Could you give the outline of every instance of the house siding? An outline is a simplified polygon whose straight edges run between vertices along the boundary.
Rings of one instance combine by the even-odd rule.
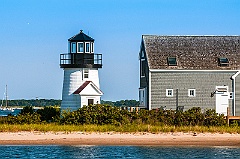
[[[146,90],[146,105],[145,106],[148,110],[149,108],[149,103],[148,105],[149,97],[149,90],[148,92],[149,88],[148,85],[149,87],[149,80],[148,82],[149,77],[149,73],[147,65],[145,65],[146,71],[146,72],[144,77],[140,77],[140,88],[145,88]]]
[[[235,107],[235,111],[236,115],[235,113],[236,116],[240,116],[240,75],[238,75],[235,79],[235,90],[236,88],[235,95],[235,104],[236,102]]]
[[[215,71],[209,72],[200,71],[196,72],[176,72],[151,72],[151,109],[154,109],[166,106],[166,109],[176,109],[176,101],[177,103],[176,95],[176,91],[178,88],[178,106],[184,106],[184,110],[187,110],[193,107],[199,107],[204,110],[209,109],[215,109],[216,102],[215,97],[211,97],[211,93],[215,91],[216,86],[221,86],[225,85],[229,87],[229,92],[232,92],[232,81],[230,78],[235,72],[219,72]],[[188,97],[188,89],[196,89],[196,97]],[[166,97],[166,89],[173,89],[174,91],[173,97]],[[240,96],[240,78],[238,78],[238,88],[235,89],[239,90],[236,95]],[[232,100],[229,100],[230,113],[232,110]],[[240,103],[240,98],[235,98],[237,99],[236,103]]]

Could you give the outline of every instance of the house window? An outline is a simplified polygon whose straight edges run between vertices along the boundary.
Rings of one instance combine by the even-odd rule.
[[[195,97],[196,95],[196,90],[194,89],[188,89],[188,96],[191,97]]]
[[[168,62],[168,66],[177,66],[177,61],[176,57],[168,57],[167,62]]]
[[[173,97],[173,89],[166,89],[166,96],[169,97]]]
[[[89,78],[89,69],[84,69],[84,78]]]
[[[141,58],[144,58],[144,51],[142,51],[141,54]]]
[[[146,99],[145,92],[146,94],[145,89],[146,88],[143,88],[139,89],[139,98],[140,106],[145,106]]]
[[[86,43],[85,44],[85,51],[86,53],[90,53],[90,43],[88,42]]]
[[[71,53],[76,53],[76,42],[71,42]]]
[[[76,43],[78,44],[78,53],[83,53],[84,51],[84,47],[83,42]]]
[[[220,57],[222,58],[218,58],[219,66],[224,67],[229,66],[229,62],[228,58],[226,58]]]
[[[143,59],[141,59],[141,68],[140,66],[141,72],[141,77],[145,77],[145,69],[146,71],[145,66],[145,60]]]

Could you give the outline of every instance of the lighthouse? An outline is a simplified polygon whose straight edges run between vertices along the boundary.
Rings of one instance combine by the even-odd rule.
[[[99,75],[98,71],[102,66],[102,54],[94,54],[94,39],[89,36],[85,34],[80,29],[80,32],[72,37],[68,39],[68,53],[60,54],[60,67],[63,68],[64,72],[63,86],[62,93],[62,97],[61,110],[68,110],[73,111],[78,109],[86,105],[100,104],[100,99],[103,93],[100,89]]]

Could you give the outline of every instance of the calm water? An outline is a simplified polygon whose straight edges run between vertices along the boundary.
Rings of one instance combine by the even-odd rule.
[[[14,111],[13,112],[9,111],[0,110],[0,116],[6,116],[10,114],[15,115],[19,114],[21,110],[22,109],[14,109]]]
[[[222,147],[209,147],[205,148],[187,147],[156,147],[146,146],[142,147],[138,146],[0,146],[0,158],[3,159],[7,158],[8,159],[14,159],[18,158],[25,159],[30,159],[34,158],[41,159],[51,158],[64,159],[79,159],[98,158],[115,159],[113,158],[126,159],[124,158],[131,159],[145,159],[149,158],[158,159],[191,159],[195,158],[204,159],[226,159],[224,158],[233,159],[240,159],[240,148]]]

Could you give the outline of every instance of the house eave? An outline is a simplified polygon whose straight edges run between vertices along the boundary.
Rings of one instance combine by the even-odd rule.
[[[230,72],[236,72],[240,71],[240,70],[188,70],[174,69],[169,70],[171,69],[149,69],[150,72],[166,72],[164,73],[171,72],[179,72],[177,73],[186,72],[193,72],[197,73],[200,72],[198,73],[203,72],[213,73],[216,72],[220,73],[223,72],[221,73]]]

